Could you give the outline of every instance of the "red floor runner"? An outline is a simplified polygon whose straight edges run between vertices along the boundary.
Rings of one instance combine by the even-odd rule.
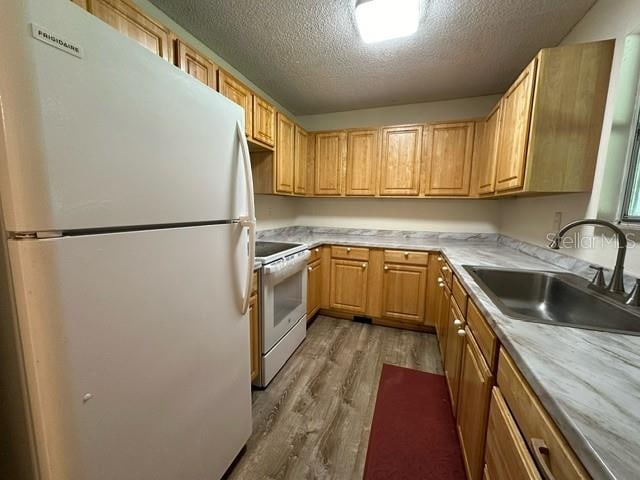
[[[466,478],[445,378],[441,375],[437,375],[385,364],[382,370],[372,424],[364,472],[364,480],[462,480]]]

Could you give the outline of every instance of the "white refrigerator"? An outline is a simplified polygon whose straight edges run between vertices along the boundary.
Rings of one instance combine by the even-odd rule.
[[[3,227],[0,276],[3,346],[17,357],[2,366],[4,378],[20,378],[21,408],[9,413],[12,429],[21,423],[26,430],[14,438],[27,438],[33,478],[48,480],[200,480],[220,478],[244,445],[251,433],[249,328],[247,310],[253,266],[255,221],[249,154],[244,133],[242,109],[66,0],[9,0],[3,3],[0,18],[0,194]]]

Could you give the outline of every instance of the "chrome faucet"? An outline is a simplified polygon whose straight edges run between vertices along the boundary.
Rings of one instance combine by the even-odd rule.
[[[605,287],[606,291],[614,294],[625,295],[623,271],[627,245],[627,238],[622,230],[610,222],[597,219],[583,219],[567,224],[558,231],[549,245],[549,249],[560,249],[560,241],[567,231],[577,226],[584,225],[598,225],[607,227],[613,231],[618,237],[618,251],[615,266],[609,284]],[[592,285],[600,290],[603,283],[601,269],[594,267],[598,270]]]

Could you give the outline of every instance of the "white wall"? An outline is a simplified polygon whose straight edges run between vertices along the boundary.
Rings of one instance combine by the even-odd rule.
[[[408,230],[420,231],[467,232],[477,232],[494,233],[498,231],[499,219],[498,201],[488,200],[384,199],[342,198],[297,198],[297,221],[299,225]]]
[[[298,215],[297,212],[297,203],[300,199],[287,197],[267,195],[256,195],[255,200],[256,211],[257,229],[262,230],[296,225]]]
[[[606,162],[620,161],[621,152],[620,144],[626,145],[625,140],[617,136],[629,134],[620,125],[624,125],[625,120],[615,118],[619,113],[617,105],[633,102],[634,98],[620,98],[629,93],[623,88],[625,83],[621,77],[623,66],[623,55],[626,36],[640,30],[640,0],[599,0],[581,21],[575,26],[561,43],[570,44],[612,38],[617,39],[607,103],[596,170],[593,193],[589,194],[526,198],[511,200],[506,199],[501,201],[500,232],[533,243],[541,245],[546,244],[546,236],[553,227],[553,217],[555,212],[562,212],[563,222],[580,218],[595,217],[598,213],[600,205],[615,202],[615,198],[603,198],[602,195],[617,196],[620,189],[618,180],[618,188],[603,188]],[[595,263],[612,266],[615,256],[615,245],[607,244],[598,231],[591,247],[565,249],[564,252]],[[629,248],[627,260],[627,271],[640,276],[640,247]],[[586,230],[584,234],[593,234],[593,230]]]
[[[491,96],[473,97],[453,100],[403,105],[314,115],[299,116],[298,121],[306,130],[315,131],[350,128],[371,127],[412,123],[419,123],[431,121],[443,121],[483,117],[490,111],[500,98],[500,95],[489,95]]]

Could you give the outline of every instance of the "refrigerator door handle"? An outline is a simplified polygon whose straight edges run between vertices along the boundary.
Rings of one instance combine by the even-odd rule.
[[[246,274],[245,292],[242,298],[241,312],[245,314],[248,309],[250,300],[252,285],[252,277],[255,260],[256,223],[254,198],[253,181],[249,151],[247,142],[244,133],[244,129],[239,120],[236,124],[236,131],[243,159],[243,163],[245,178],[245,189],[247,196],[247,215],[239,217],[239,223],[242,228],[248,228],[248,232],[249,236],[248,241],[248,260]]]

